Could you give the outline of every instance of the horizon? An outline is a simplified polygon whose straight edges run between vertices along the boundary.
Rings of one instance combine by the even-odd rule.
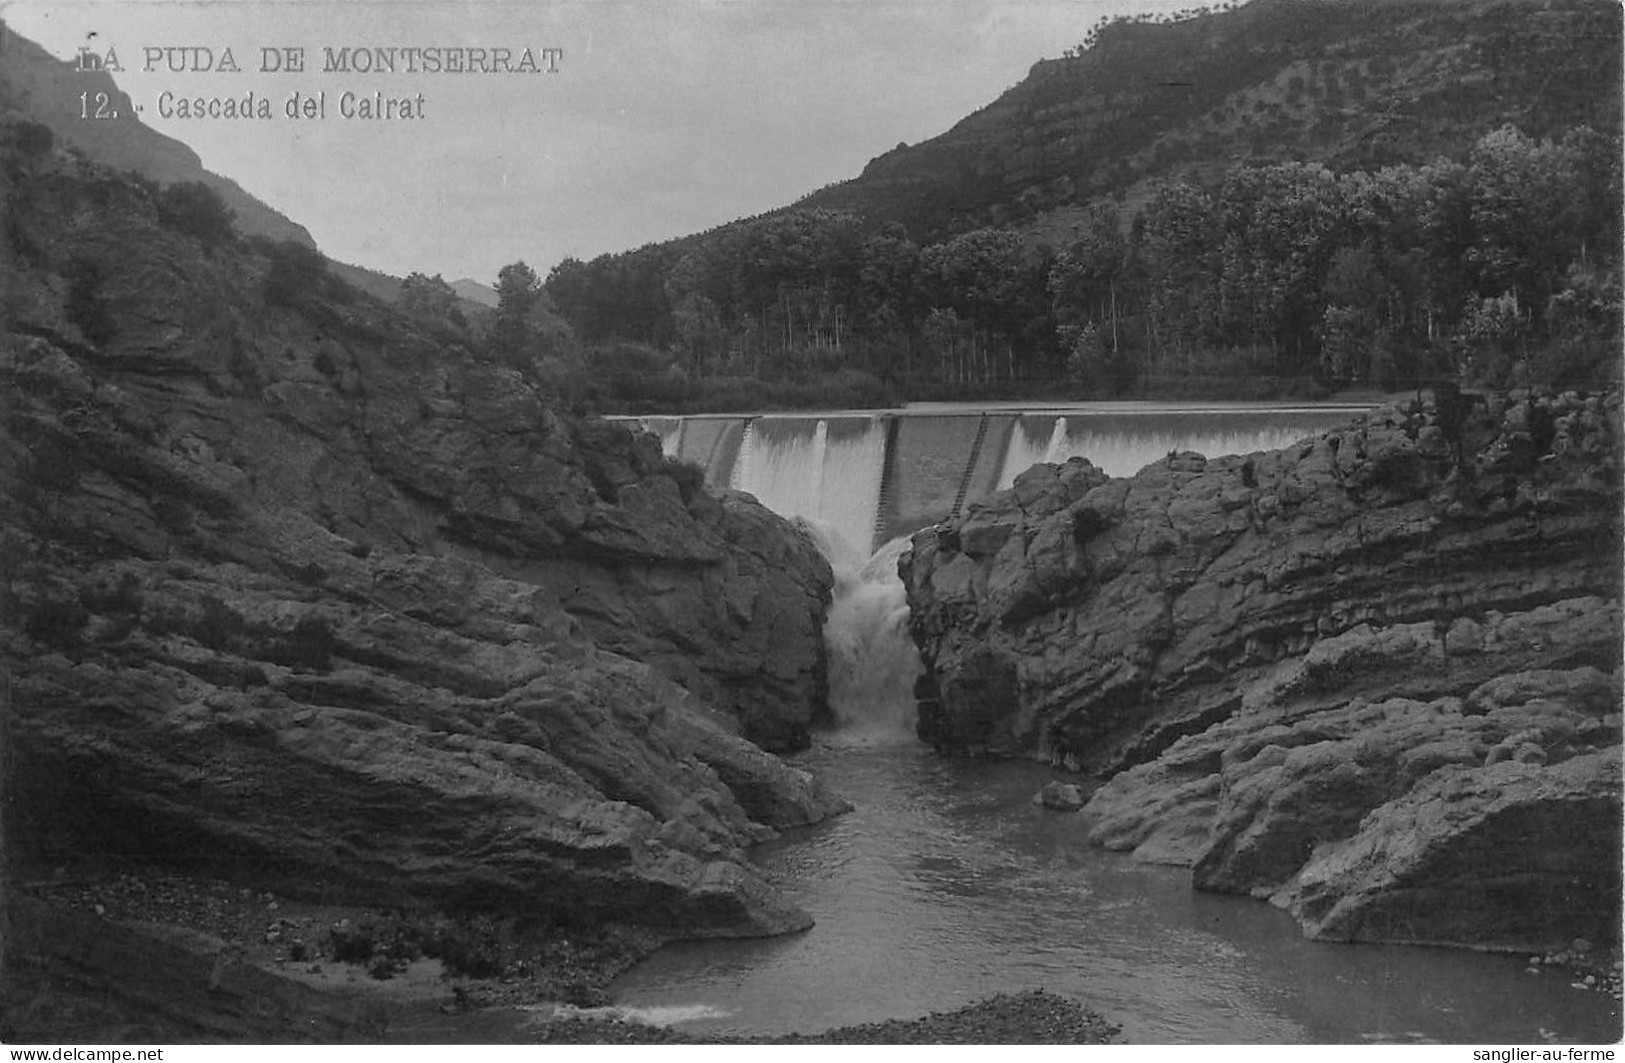
[[[175,0],[15,0],[0,11],[10,29],[67,61],[87,42],[100,57],[113,50],[122,69],[112,76],[142,109],[142,123],[193,148],[204,165],[309,230],[323,252],[333,259],[399,276],[414,272],[492,285],[501,266],[522,259],[544,277],[565,257],[588,259],[684,236],[790,205],[820,188],[854,178],[876,155],[938,136],[1024,78],[1032,65],[1074,47],[1101,16],[1174,12],[1189,0],[897,0],[868,4],[842,0],[684,0],[659,6],[572,0],[528,7],[509,3],[247,0],[224,4]],[[322,70],[324,49],[376,47],[467,49],[456,61],[483,60],[488,74],[408,72],[402,57],[393,75]],[[243,96],[251,91],[270,102],[272,118],[180,118],[175,100]],[[406,101],[404,114],[373,118],[341,116],[339,94],[350,90],[361,100]],[[321,118],[288,118],[282,111],[290,92],[327,93]],[[533,56],[533,68],[522,73],[490,69],[499,50],[518,68],[523,48]],[[304,72],[277,71],[289,47],[304,49]],[[238,70],[219,72],[225,48]],[[177,58],[168,48],[206,49]]]

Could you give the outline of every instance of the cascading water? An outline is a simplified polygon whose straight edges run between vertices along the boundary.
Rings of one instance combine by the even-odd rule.
[[[1111,475],[1129,475],[1177,448],[1215,455],[1281,447],[1347,417],[1347,410],[1281,409],[1124,409],[1089,407],[1067,412],[968,415],[960,409],[911,414],[801,416],[765,415],[742,419],[645,417],[640,424],[659,436],[666,455],[706,461],[708,482],[751,493],[774,512],[812,525],[837,579],[826,629],[831,668],[831,704],[842,725],[866,734],[907,732],[919,662],[907,632],[907,607],[895,566],[911,531],[947,516],[958,493],[968,503],[1006,486],[1031,465],[1085,456]],[[1006,425],[989,433],[988,455],[977,450],[990,418]],[[888,417],[902,417],[905,430],[891,434],[893,453],[888,454]],[[871,553],[879,527],[900,536]],[[881,498],[888,458],[894,473],[890,498]],[[738,445],[727,442],[730,423]]]
[[[1071,456],[1067,451],[1068,433],[1068,419],[1064,416],[1056,418],[1050,439],[1045,449],[1043,461],[1047,463],[1059,463]]]
[[[924,669],[907,627],[909,614],[904,588],[896,570],[899,556],[910,546],[908,538],[899,536],[866,560],[828,550],[836,578],[833,599],[824,632],[829,658],[829,700],[845,741],[894,741],[911,739],[913,723],[913,683]]]
[[[729,482],[733,489],[745,491],[782,516],[803,519],[823,525],[841,544],[835,551],[845,558],[859,552],[867,558],[875,524],[885,440],[883,430],[874,418],[819,419],[809,425],[807,418],[757,418],[747,427]]]
[[[1604,1043],[1618,1039],[1619,1022],[1604,994],[1573,991],[1559,979],[1529,977],[1515,960],[1460,951],[1325,945],[1304,940],[1288,915],[1252,900],[1193,892],[1186,870],[1144,865],[1090,845],[1084,818],[1047,812],[1027,800],[1053,774],[1034,762],[944,761],[911,739],[912,683],[919,672],[896,564],[908,540],[896,538],[869,554],[876,526],[901,530],[943,519],[957,487],[978,473],[971,417],[914,418],[889,456],[880,418],[755,418],[736,447],[709,447],[732,467],[707,471],[810,526],[835,571],[836,588],[826,627],[832,704],[841,728],[800,759],[856,806],[848,815],[757,850],[758,859],[818,923],[805,934],[763,941],[699,942],[668,947],[616,982],[617,1003],[652,1021],[682,1021],[686,1030],[778,1034],[946,1010],[998,992],[1034,987],[1075,996],[1122,1025],[1130,1042],[1531,1043],[1542,1038]],[[984,492],[1040,460],[1084,455],[1111,474],[1126,475],[1176,449],[1219,455],[1286,445],[1340,418],[1338,414],[1283,411],[1220,414],[1140,411],[1120,415],[1008,416],[985,470]],[[881,471],[889,460],[897,465],[890,510],[878,521]]]
[[[911,733],[912,683],[922,667],[907,629],[908,609],[896,565],[909,540],[902,536],[871,555],[870,546],[876,522],[885,440],[883,427],[873,418],[819,419],[809,427],[807,419],[757,418],[747,427],[730,480],[732,488],[753,493],[764,505],[809,527],[835,574],[833,600],[824,629],[829,658],[830,703],[846,740],[904,739]]]
[[[1229,411],[1219,410],[1163,411],[1159,413],[1096,411],[1070,416],[1055,416],[1048,433],[1043,427],[1047,417],[1029,415],[1018,418],[1012,430],[996,486],[1001,490],[1009,487],[1018,475],[1038,462],[1059,463],[1074,457],[1084,457],[1111,476],[1130,476],[1173,451],[1192,451],[1210,457],[1282,449],[1329,426],[1324,412],[1286,409],[1267,411]]]

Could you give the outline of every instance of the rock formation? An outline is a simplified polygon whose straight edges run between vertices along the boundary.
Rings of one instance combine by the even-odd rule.
[[[706,495],[695,472],[665,463],[655,440],[555,409],[528,362],[493,360],[465,334],[405,317],[335,281],[308,249],[203,235],[163,219],[150,187],[38,147],[4,158],[0,370],[0,551],[5,567],[0,652],[7,674],[7,842],[26,859],[54,860],[80,854],[243,871],[283,888],[385,904],[501,907],[564,917],[631,918],[690,933],[774,933],[808,924],[742,856],[745,845],[837,812],[841,803],[751,742],[794,748],[824,709],[821,624],[832,576],[809,537],[747,499]]]
[[[1432,942],[1515,949],[1618,937],[1620,877],[1620,415],[1618,396],[1462,396],[1449,392],[1434,403],[1380,409],[1355,424],[1281,452],[1214,459],[1176,453],[1129,479],[1109,479],[1084,461],[1030,469],[1005,493],[953,523],[920,533],[900,565],[927,674],[920,685],[920,735],[942,748],[1035,756],[1111,776],[1085,806],[1094,842],[1151,860],[1192,866],[1195,886],[1267,897],[1295,914],[1309,935],[1328,939]]]

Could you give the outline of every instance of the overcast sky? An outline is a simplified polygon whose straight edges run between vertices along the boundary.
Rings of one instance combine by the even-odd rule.
[[[567,254],[586,258],[704,229],[788,203],[826,184],[854,176],[877,153],[939,134],[1022,79],[1035,60],[1060,56],[1103,14],[1188,7],[1196,0],[402,0],[365,2],[325,0],[0,0],[0,18],[61,57],[71,57],[82,43],[115,51],[124,72],[114,75],[150,125],[191,145],[206,165],[306,226],[329,256],[399,274],[415,270],[491,282],[502,265],[522,258],[543,273]],[[363,75],[322,72],[322,49],[349,46],[529,48],[561,50],[556,73]],[[162,118],[159,111],[165,91],[181,97],[263,95],[277,116],[263,121]],[[337,98],[344,92],[424,98],[423,118],[368,121],[341,117]],[[229,47],[240,72],[171,72],[162,58],[147,72],[148,47],[207,47],[217,63]],[[304,47],[305,73],[261,74],[261,48]],[[327,94],[326,120],[288,119],[281,110],[292,91]]]

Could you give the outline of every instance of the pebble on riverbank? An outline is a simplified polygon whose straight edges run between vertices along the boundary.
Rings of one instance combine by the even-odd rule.
[[[693,1044],[1103,1044],[1117,1041],[1121,1029],[1070,998],[1040,990],[1001,994],[958,1009],[923,1016],[778,1037],[703,1036],[615,1018],[572,1015],[536,1023],[523,1019],[523,1005],[549,999],[584,1006],[606,1002],[604,990],[612,979],[660,943],[625,931],[557,941],[530,954],[504,953],[504,959],[518,962],[492,977],[448,979],[427,969],[421,960],[379,979],[367,964],[339,961],[330,954],[336,928],[397,925],[399,915],[304,903],[213,878],[129,871],[115,874],[61,875],[31,885],[28,892],[64,912],[78,912],[108,927],[184,930],[185,936],[164,935],[169,942],[205,942],[244,966],[253,966],[324,992],[327,1002],[353,1001],[359,1020],[345,1012],[323,1016],[322,1031],[345,1040],[402,1043]],[[81,1040],[106,1039],[122,1029],[126,1040],[187,1042],[200,1036],[197,1029],[73,993],[69,987],[44,985],[33,1000],[0,1010],[0,1028],[19,1040],[45,1040],[68,1031]],[[301,1041],[323,1036],[305,1028],[311,1016],[247,1027],[226,1016],[208,1028],[207,1041]]]
[[[888,1021],[836,1028],[814,1035],[795,1034],[776,1037],[691,1036],[669,1028],[624,1021],[571,1018],[550,1021],[535,1028],[535,1042],[557,1044],[1116,1044],[1122,1030],[1070,998],[1039,989],[1013,994],[1000,994],[949,1012],[935,1012],[918,1019]]]

